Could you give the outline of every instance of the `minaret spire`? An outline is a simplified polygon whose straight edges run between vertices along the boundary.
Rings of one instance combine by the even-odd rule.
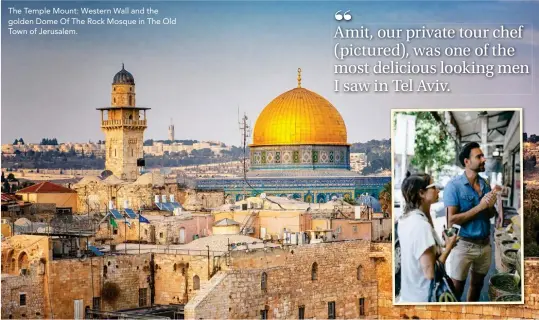
[[[298,88],[301,88],[301,70],[302,72],[301,68],[298,68],[298,75],[297,79],[298,83]]]

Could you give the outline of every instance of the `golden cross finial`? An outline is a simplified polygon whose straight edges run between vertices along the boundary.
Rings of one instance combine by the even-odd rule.
[[[301,88],[301,68],[298,68],[298,78],[297,76],[298,84],[298,88]]]

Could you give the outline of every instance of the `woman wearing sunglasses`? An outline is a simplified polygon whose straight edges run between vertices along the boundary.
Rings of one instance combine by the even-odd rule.
[[[444,264],[451,250],[456,245],[457,235],[446,238],[445,250],[442,250],[440,237],[436,234],[430,212],[431,204],[436,203],[438,199],[439,189],[430,176],[426,174],[413,174],[407,173],[407,177],[403,182],[401,188],[405,202],[404,212],[398,222],[398,238],[400,242],[401,254],[401,284],[400,303],[415,302],[428,302],[431,281],[434,277],[436,259]]]

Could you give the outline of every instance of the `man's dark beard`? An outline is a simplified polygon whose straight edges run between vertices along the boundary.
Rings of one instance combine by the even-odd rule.
[[[483,165],[480,165],[475,169],[472,170],[477,173],[481,172],[485,172],[486,171],[485,166],[485,164],[481,164]]]

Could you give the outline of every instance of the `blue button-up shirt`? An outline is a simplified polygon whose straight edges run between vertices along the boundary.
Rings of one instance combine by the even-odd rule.
[[[468,211],[479,204],[484,195],[491,191],[491,189],[486,180],[479,176],[478,176],[482,194],[481,196],[475,191],[464,173],[454,178],[448,183],[444,189],[444,196],[443,194],[445,208],[452,206],[458,207],[458,213],[463,213]],[[474,239],[484,239],[490,235],[490,219],[488,214],[488,210],[484,210],[462,225],[458,236]]]

